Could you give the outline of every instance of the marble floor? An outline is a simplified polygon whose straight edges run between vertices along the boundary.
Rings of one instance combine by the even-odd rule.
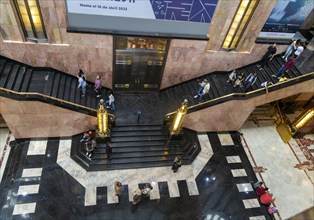
[[[10,151],[9,141],[15,140],[14,139],[13,135],[10,132],[8,128],[0,128],[0,183],[2,179],[2,178],[5,168],[9,155]]]
[[[246,122],[240,131],[243,133],[243,144],[253,168],[262,171],[257,174],[258,179],[263,181],[273,194],[276,199],[274,203],[279,210],[280,216],[275,215],[276,219],[288,219],[314,206],[314,188],[313,182],[310,176],[313,175],[313,171],[307,172],[303,170],[296,168],[296,165],[303,161],[307,160],[306,159],[297,144],[295,139],[291,139],[289,143],[285,144],[281,139],[273,123],[269,121],[260,121],[260,127],[258,127],[252,122]]]
[[[202,151],[191,165],[182,166],[176,174],[171,171],[171,163],[168,167],[107,171],[87,172],[75,163],[70,157],[71,138],[55,138],[26,140],[16,147],[12,148],[6,171],[1,185],[0,196],[0,219],[122,219],[228,219],[273,219],[268,214],[265,207],[260,204],[253,190],[252,185],[257,179],[243,148],[238,133],[234,132],[227,133],[199,133],[198,137],[202,147]],[[142,201],[135,209],[131,204],[133,191],[137,188],[142,188],[145,183],[152,183],[153,189],[149,199]],[[121,181],[123,185],[123,190],[120,198],[114,196],[113,182],[117,180]]]

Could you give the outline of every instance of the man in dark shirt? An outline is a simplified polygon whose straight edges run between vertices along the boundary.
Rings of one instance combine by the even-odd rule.
[[[260,63],[260,64],[263,68],[265,64],[268,60],[272,60],[275,55],[277,50],[276,47],[276,43],[275,43],[271,46],[269,46],[267,51],[263,56]]]
[[[108,159],[110,159],[112,154],[112,147],[110,142],[107,142],[106,150],[107,158]]]

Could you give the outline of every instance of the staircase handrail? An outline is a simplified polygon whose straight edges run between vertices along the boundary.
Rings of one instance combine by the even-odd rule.
[[[64,103],[73,106],[89,111],[93,113],[95,113],[95,117],[97,113],[97,109],[90,108],[85,106],[68,101],[51,96],[36,92],[19,92],[12,90],[6,88],[0,87],[0,91],[4,91],[8,93],[12,93],[17,95],[26,96],[40,96],[46,99],[49,99],[57,101],[61,103]],[[115,119],[115,115],[108,113],[109,117],[113,118],[111,119],[113,120]]]
[[[243,97],[253,94],[257,93],[264,90],[266,91],[266,87],[263,87],[249,92],[243,93],[244,92],[236,93],[232,93],[222,96],[194,105],[189,106],[188,109],[188,113],[194,108],[210,103],[230,97],[236,96]],[[278,82],[269,86],[268,85],[268,90],[272,90],[271,89],[279,86],[280,85],[286,84],[292,82],[290,81],[295,81],[299,79],[307,77],[313,75],[314,77],[314,72],[310,72],[312,73],[303,74],[303,75],[292,78],[290,78],[284,81],[280,82]],[[164,119],[166,120],[172,117],[176,112],[176,110],[165,115]]]

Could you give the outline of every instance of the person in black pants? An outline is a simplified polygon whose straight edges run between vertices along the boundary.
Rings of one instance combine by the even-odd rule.
[[[112,154],[112,147],[110,142],[107,142],[106,149],[107,160],[108,159],[110,159]]]
[[[276,43],[272,44],[274,45],[268,47],[267,51],[263,56],[260,62],[260,66],[259,64],[258,67],[261,66],[263,68],[267,61],[272,60],[275,55],[277,50],[276,47]]]

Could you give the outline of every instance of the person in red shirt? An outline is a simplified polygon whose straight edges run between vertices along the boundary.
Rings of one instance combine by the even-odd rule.
[[[93,130],[87,129],[84,131],[83,138],[79,141],[82,142],[87,142],[94,138],[95,136],[95,132]]]
[[[256,193],[259,197],[260,196],[268,192],[269,189],[266,187],[267,188],[261,187],[259,187],[256,189]]]
[[[269,205],[276,199],[274,198],[273,200],[272,195],[273,194],[271,194],[267,192],[265,193],[260,196],[260,202],[263,204],[268,206]]]
[[[277,77],[277,78],[281,76],[281,74],[282,76],[284,72],[292,68],[295,63],[294,57],[292,57],[294,56],[290,57],[288,61],[285,63],[284,64],[275,75],[272,75],[272,77]]]

